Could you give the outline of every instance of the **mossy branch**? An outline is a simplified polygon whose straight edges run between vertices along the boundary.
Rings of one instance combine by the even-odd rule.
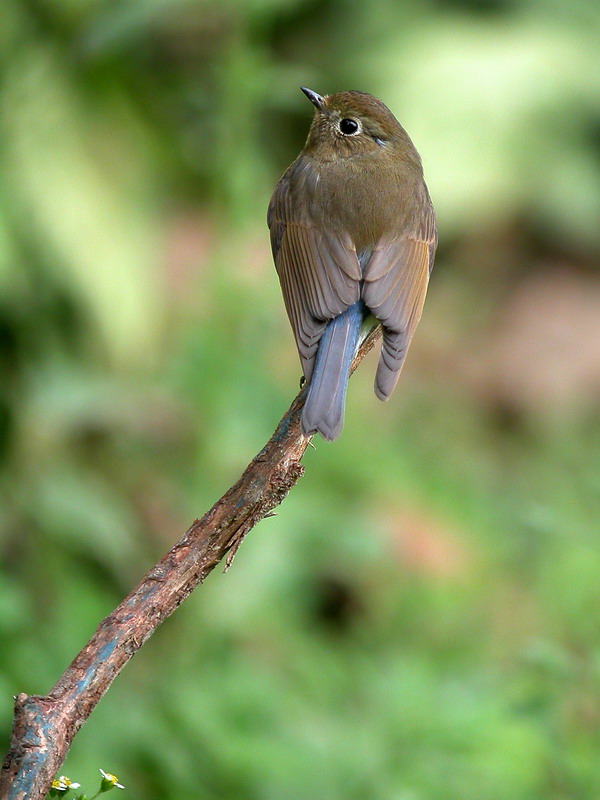
[[[279,505],[304,471],[300,461],[311,439],[301,434],[300,417],[306,393],[303,388],[281,420],[269,441],[251,462],[240,478],[202,518],[195,521],[177,543],[144,577],[116,609],[101,622],[92,637],[46,696],[19,694],[15,699],[11,746],[4,759],[0,780],[0,797],[4,800],[42,800],[48,792],[54,777],[64,760],[75,736],[120,671],[156,629],[226,556],[227,569],[248,531]],[[362,344],[352,366],[353,371],[378,340],[381,330],[375,327]]]

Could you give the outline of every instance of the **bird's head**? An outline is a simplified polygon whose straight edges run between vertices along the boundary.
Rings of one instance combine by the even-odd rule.
[[[310,89],[302,87],[302,90],[315,107],[316,111],[312,122],[304,150],[318,160],[328,161],[372,153],[388,154],[400,150],[410,151],[418,158],[410,139],[400,124],[386,105],[373,96],[364,92],[348,91],[322,96]]]

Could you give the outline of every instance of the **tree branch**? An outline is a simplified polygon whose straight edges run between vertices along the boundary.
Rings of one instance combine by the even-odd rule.
[[[226,568],[228,568],[244,537],[253,526],[278,506],[303,472],[300,461],[310,440],[301,434],[300,416],[307,389],[302,389],[280,422],[270,440],[248,466],[241,477],[201,519],[197,519],[177,543],[145,576],[115,610],[102,621],[92,637],[46,696],[19,694],[15,699],[11,746],[5,757],[0,778],[0,797],[9,800],[40,800],[44,798],[77,733],[119,672],[157,628],[227,554]],[[379,326],[371,331],[361,346],[353,363],[352,372],[379,339],[380,331]]]

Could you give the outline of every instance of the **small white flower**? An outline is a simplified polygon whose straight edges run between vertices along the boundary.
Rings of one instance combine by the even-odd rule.
[[[102,776],[103,780],[112,785],[109,788],[117,787],[115,788],[125,789],[124,785],[123,785],[118,782],[118,778],[114,775],[110,773],[108,773],[101,769],[99,769]]]
[[[52,788],[59,791],[66,791],[69,789],[75,789],[80,787],[80,783],[72,781],[67,777],[63,775],[56,779],[52,783]]]

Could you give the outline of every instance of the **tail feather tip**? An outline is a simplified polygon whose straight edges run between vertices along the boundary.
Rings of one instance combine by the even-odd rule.
[[[312,435],[318,433],[327,441],[334,441],[340,435],[343,425],[343,418],[331,426],[327,421],[321,419],[317,420],[308,420],[304,413],[301,418],[301,428],[303,435],[307,437]]]

